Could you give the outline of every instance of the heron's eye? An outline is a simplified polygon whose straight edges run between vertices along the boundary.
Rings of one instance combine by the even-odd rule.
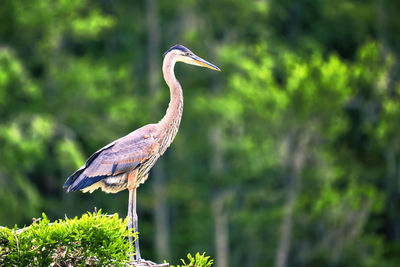
[[[188,56],[191,54],[188,52],[187,52],[183,55]]]

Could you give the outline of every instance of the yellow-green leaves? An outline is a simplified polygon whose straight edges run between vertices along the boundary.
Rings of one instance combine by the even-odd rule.
[[[87,17],[79,18],[73,21],[72,26],[72,30],[74,35],[79,38],[90,38],[95,37],[104,30],[112,27],[116,24],[114,18],[107,16],[102,15],[99,10],[92,10]]]
[[[185,261],[187,260],[181,259],[181,263],[182,261],[183,265],[176,265],[175,267],[195,266],[198,267],[210,267],[212,266],[214,262],[213,259],[210,259],[210,256],[206,256],[204,251],[201,255],[198,251],[195,255],[196,256],[192,256],[189,252],[187,255],[188,262]],[[171,267],[174,267],[172,264]]]
[[[127,237],[128,233],[127,226],[127,221],[119,218],[118,213],[111,216],[102,214],[100,211],[96,213],[88,213],[79,218],[60,220],[51,223],[43,212],[42,219],[34,221],[32,225],[22,230],[4,228],[0,228],[0,266],[7,266],[13,265],[17,266],[50,266],[54,265],[91,266],[125,266],[128,261],[128,253],[129,245]]]

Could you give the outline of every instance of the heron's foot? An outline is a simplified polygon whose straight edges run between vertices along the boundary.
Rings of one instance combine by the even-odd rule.
[[[133,262],[133,266],[138,267],[168,267],[169,265],[169,263],[164,263],[158,264],[149,260],[140,259],[138,260]]]

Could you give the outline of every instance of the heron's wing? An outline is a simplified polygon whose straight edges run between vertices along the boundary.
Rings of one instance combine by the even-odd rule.
[[[88,177],[107,176],[113,176],[132,171],[138,167],[142,163],[148,159],[151,155],[157,151],[158,145],[154,138],[150,138],[149,135],[131,136],[126,136],[126,137],[116,141],[113,145],[101,151],[91,163],[86,168],[83,172],[84,175]]]
[[[153,125],[147,125],[113,142],[99,150],[89,157],[85,165],[83,166],[68,178],[64,186],[65,187],[69,186],[68,191],[75,191],[86,187],[106,177],[118,175],[132,171],[148,159],[157,151],[159,145],[155,136],[155,130]]]

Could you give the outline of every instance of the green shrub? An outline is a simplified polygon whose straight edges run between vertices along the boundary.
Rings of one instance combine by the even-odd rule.
[[[201,267],[211,267],[213,263],[213,261],[209,256],[205,256],[205,251],[203,254],[197,253],[196,254],[194,258],[190,253],[186,255],[189,261],[190,262],[186,263],[185,260],[181,259],[183,265],[177,265],[176,267],[190,266]],[[171,266],[169,267],[173,267],[175,266]]]
[[[39,220],[35,220],[33,224],[23,229],[0,227],[0,266],[124,266],[128,265],[129,259],[129,244],[128,239],[127,220],[123,220],[116,214],[112,216],[101,214],[101,210],[97,212],[84,214],[81,218],[77,218],[61,220],[51,223],[43,212],[42,216],[43,218]],[[187,255],[189,262],[187,263],[182,259],[183,266],[210,267],[214,261],[204,254],[197,253],[194,258],[190,253]],[[180,264],[175,267],[181,267]]]
[[[126,265],[128,261],[129,243],[127,237],[128,233],[127,226],[127,220],[123,220],[116,214],[112,216],[102,215],[100,211],[96,213],[88,213],[79,218],[59,220],[51,224],[44,213],[41,220],[35,222],[30,226],[22,230],[4,228],[0,228],[0,266],[91,266],[102,266],[106,265],[121,266]]]

